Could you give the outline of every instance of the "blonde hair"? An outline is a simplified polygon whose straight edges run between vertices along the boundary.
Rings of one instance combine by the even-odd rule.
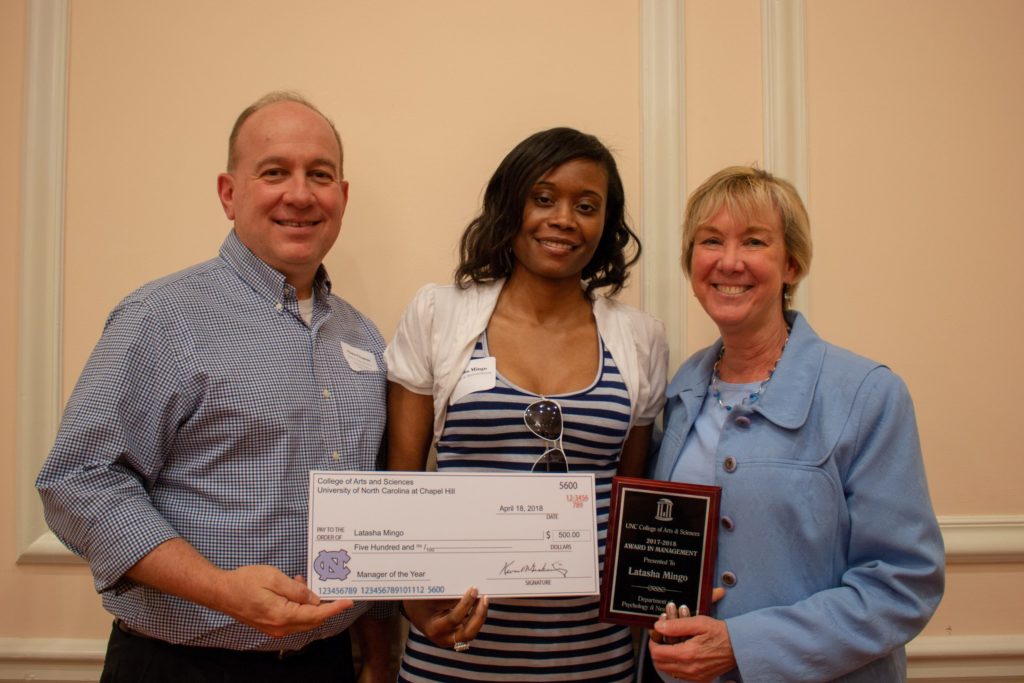
[[[690,278],[695,239],[698,229],[723,208],[737,215],[750,217],[769,211],[777,213],[781,219],[786,255],[795,264],[796,275],[794,283],[783,287],[783,307],[788,308],[790,299],[800,282],[809,272],[812,256],[812,246],[808,213],[793,184],[753,166],[730,166],[712,175],[689,196],[684,220],[682,240],[682,265],[686,276]]]

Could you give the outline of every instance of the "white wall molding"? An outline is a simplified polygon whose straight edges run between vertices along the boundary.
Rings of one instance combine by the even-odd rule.
[[[85,561],[75,555],[50,531],[46,530],[36,538],[32,540],[20,553],[17,560],[19,564],[61,564],[84,565]],[[34,489],[28,493],[35,495]]]
[[[27,38],[26,45],[22,216],[21,225],[21,277],[19,299],[19,335],[17,397],[17,534],[19,561],[68,561],[73,556],[50,536],[43,519],[41,505],[34,488],[34,479],[54,439],[61,414],[62,402],[63,243],[69,13],[69,0],[29,0],[27,7]]]
[[[807,119],[806,112],[806,74],[805,61],[806,45],[804,0],[762,0],[762,63],[763,149],[765,169],[793,183],[805,203],[809,204]],[[810,281],[805,278],[792,305],[810,318]]]
[[[908,678],[916,683],[975,682],[997,682],[1004,683],[1024,681],[1024,633],[1001,635],[969,636],[921,636],[908,644]]]
[[[803,0],[762,0],[763,143],[766,169],[779,174],[791,181],[804,196],[808,188],[805,46],[805,9]]]
[[[106,648],[106,640],[88,639],[18,638],[0,638],[0,681],[34,681],[91,682],[99,680]]]
[[[1024,634],[982,636],[921,636],[907,646],[909,679],[918,683],[1010,682],[1024,680]],[[105,639],[0,638],[0,681],[30,680],[39,681],[91,682],[98,680],[106,645]]]
[[[684,8],[682,0],[643,0],[641,7],[641,164],[641,234],[644,246],[641,296],[644,309],[665,323],[670,352],[670,371],[682,363],[685,351],[685,287],[679,263],[682,218],[685,201],[684,42]]]
[[[946,563],[1024,563],[1024,515],[1004,515],[1000,516],[966,515],[964,516],[942,516],[939,520],[946,548]]]

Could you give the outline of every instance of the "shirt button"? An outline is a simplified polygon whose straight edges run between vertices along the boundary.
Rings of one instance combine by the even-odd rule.
[[[329,399],[331,398],[331,394],[330,390],[325,388],[322,392],[322,395],[324,399]]]
[[[337,461],[341,459],[341,456],[339,452],[335,451],[333,452],[332,452],[331,456],[333,460]]]
[[[737,466],[736,458],[729,456],[724,459],[723,464],[723,468],[726,472],[731,473],[735,471]]]
[[[735,420],[735,424],[740,427],[750,427],[751,421],[749,417],[740,415],[742,416],[737,416]]]
[[[276,303],[274,307],[277,312],[279,312],[283,311],[283,304],[279,302],[280,303]]]
[[[729,531],[731,531],[736,527],[731,517],[723,516],[720,521],[723,528]]]
[[[734,587],[737,583],[737,578],[735,574],[730,571],[725,571],[721,576],[721,580],[723,585],[727,587]]]

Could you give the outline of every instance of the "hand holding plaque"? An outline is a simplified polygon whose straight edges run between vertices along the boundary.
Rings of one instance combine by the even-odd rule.
[[[714,571],[721,488],[632,478],[614,477],[611,495],[611,506],[600,608],[601,620],[651,627],[670,601],[679,606],[687,606],[692,614],[708,614],[711,602],[712,576]]]

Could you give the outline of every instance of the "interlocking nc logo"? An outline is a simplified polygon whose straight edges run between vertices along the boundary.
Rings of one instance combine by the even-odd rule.
[[[346,579],[351,572],[346,566],[347,562],[351,559],[350,555],[344,550],[328,551],[330,550],[321,550],[313,564],[313,568],[321,581],[336,580],[342,581]]]
[[[659,521],[672,521],[672,514],[673,502],[667,498],[662,498],[657,501],[657,507],[655,519]]]

